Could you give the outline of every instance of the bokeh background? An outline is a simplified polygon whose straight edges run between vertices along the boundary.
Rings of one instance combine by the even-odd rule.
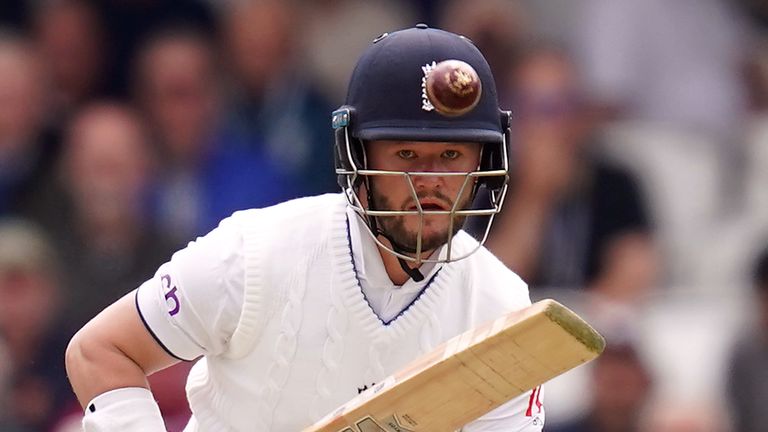
[[[0,4],[0,432],[78,431],[81,413],[66,380],[62,354],[71,335],[102,308],[140,284],[175,251],[237,209],[270,205],[294,197],[335,191],[329,112],[343,103],[346,83],[358,54],[379,34],[423,22],[468,36],[481,48],[494,69],[502,105],[514,111],[511,184],[504,210],[491,232],[488,247],[529,282],[532,298],[554,297],[583,314],[608,337],[608,349],[601,359],[553,381],[546,389],[547,432],[753,432],[768,431],[768,76],[768,2],[760,0],[314,0],[3,0]],[[151,377],[170,431],[180,431],[189,415],[182,387],[189,365],[180,365]]]

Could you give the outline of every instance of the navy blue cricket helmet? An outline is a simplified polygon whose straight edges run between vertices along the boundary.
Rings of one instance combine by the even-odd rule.
[[[365,143],[378,140],[445,142],[477,142],[483,144],[480,165],[476,171],[465,173],[472,180],[474,191],[484,186],[489,192],[490,202],[486,209],[461,209],[455,216],[491,216],[483,237],[487,236],[493,216],[500,211],[508,180],[507,143],[509,136],[509,112],[500,109],[494,79],[489,66],[482,54],[468,38],[420,24],[415,27],[378,36],[361,56],[351,76],[345,104],[333,112],[332,123],[335,135],[335,149],[336,171],[340,185],[347,193],[350,204],[363,218],[376,237],[379,233],[374,219],[382,215],[382,209],[376,209],[375,217],[356,197],[360,185],[378,172],[366,166]],[[439,102],[428,89],[429,74],[445,61],[466,63],[479,83],[479,96],[468,108],[457,114],[441,110]],[[405,254],[393,251],[399,258],[408,259]],[[420,215],[429,213],[418,210]]]

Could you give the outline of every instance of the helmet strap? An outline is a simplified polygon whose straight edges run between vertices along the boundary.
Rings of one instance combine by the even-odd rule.
[[[403,258],[397,257],[397,259],[403,271],[407,274],[416,282],[420,282],[424,280],[424,276],[418,268],[410,268]]]
[[[424,280],[424,276],[418,268],[411,268],[403,258],[396,256],[398,262],[403,271],[416,282],[420,282]],[[377,229],[377,234],[381,235],[387,239],[390,243],[392,245],[392,249],[396,252],[405,254],[405,252],[390,236],[379,229]]]

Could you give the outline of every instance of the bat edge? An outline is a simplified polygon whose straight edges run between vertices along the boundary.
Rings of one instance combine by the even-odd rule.
[[[547,317],[571,335],[581,343],[590,351],[596,355],[600,355],[605,349],[606,342],[603,336],[598,333],[594,328],[578,315],[574,312],[553,299],[545,299],[540,301],[544,306],[544,312]]]

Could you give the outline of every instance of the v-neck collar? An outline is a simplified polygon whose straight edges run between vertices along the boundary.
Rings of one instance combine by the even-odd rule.
[[[395,290],[414,293],[421,291],[440,269],[443,264],[439,263],[424,263],[419,269],[424,276],[424,280],[417,282],[410,278],[402,285],[397,285],[392,282],[387,272],[378,247],[364,223],[355,211],[347,207],[347,229],[352,257],[360,285],[364,293],[368,293],[375,289],[384,290]],[[445,253],[445,245],[432,255],[437,257]]]
[[[405,332],[424,320],[428,311],[429,304],[433,304],[440,299],[446,289],[444,281],[449,279],[454,270],[456,263],[437,265],[426,278],[427,281],[413,301],[391,320],[384,321],[374,312],[365,296],[360,283],[351,241],[350,224],[356,222],[348,220],[346,200],[341,195],[340,204],[334,212],[331,242],[337,287],[341,290],[345,305],[365,329],[370,332],[383,331],[390,332],[397,335]]]

